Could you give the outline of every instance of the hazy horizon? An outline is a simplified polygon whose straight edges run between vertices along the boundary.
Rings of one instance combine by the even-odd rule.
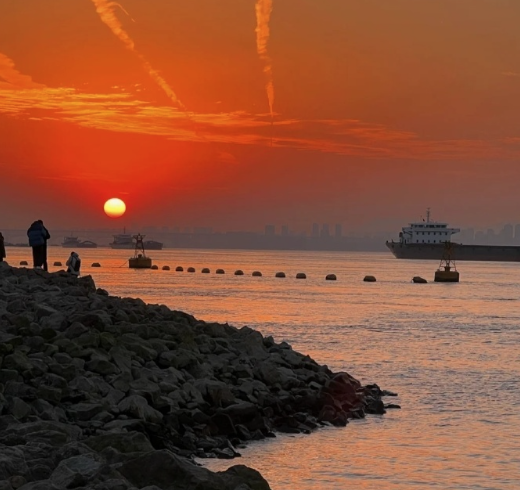
[[[476,0],[392,0],[321,0],[276,0],[257,17],[254,0],[146,0],[120,0],[120,7],[105,0],[19,0],[0,3],[0,173],[2,181],[0,229],[25,228],[35,219],[43,219],[50,229],[83,228],[122,228],[128,224],[211,228],[215,230],[262,230],[266,224],[288,225],[295,230],[310,230],[313,223],[339,224],[357,232],[398,231],[409,222],[419,220],[431,206],[433,218],[457,227],[486,229],[520,221],[520,164],[520,63],[516,47],[520,42],[520,2]],[[115,220],[104,215],[103,202],[114,196],[127,203],[126,216]]]

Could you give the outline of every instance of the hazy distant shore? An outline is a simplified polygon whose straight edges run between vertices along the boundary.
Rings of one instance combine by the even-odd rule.
[[[363,386],[347,373],[334,373],[290,347],[247,327],[239,329],[226,324],[208,323],[162,305],[148,305],[138,299],[113,297],[96,287],[90,275],[77,279],[63,272],[49,273],[23,268],[12,268],[4,263],[0,265],[0,451],[0,488],[50,489],[79,487],[93,489],[175,488],[263,490],[270,487],[258,472],[239,464],[224,472],[213,473],[193,463],[195,457],[235,458],[243,444],[279,433],[307,433],[323,425],[346,425],[349,419],[363,417],[368,413],[384,413],[383,392],[375,385]]]

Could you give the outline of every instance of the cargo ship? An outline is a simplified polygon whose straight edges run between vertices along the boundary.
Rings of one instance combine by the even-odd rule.
[[[430,212],[428,208],[425,220],[414,222],[403,228],[399,235],[399,241],[387,241],[386,245],[396,258],[400,259],[441,260],[445,247],[445,242],[451,242],[451,248],[452,258],[457,261],[463,260],[468,261],[492,261],[515,262],[520,261],[520,246],[482,245],[468,245],[452,242],[451,237],[461,230],[457,228],[449,228],[447,223],[432,221],[430,217]]]

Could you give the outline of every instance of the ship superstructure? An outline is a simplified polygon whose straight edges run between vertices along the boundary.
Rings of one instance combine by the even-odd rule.
[[[456,233],[460,232],[460,228],[449,228],[447,223],[432,221],[430,215],[430,210],[428,207],[426,215],[426,219],[422,221],[410,223],[408,227],[403,227],[399,235],[400,243],[407,244],[437,244],[451,241],[451,236]]]

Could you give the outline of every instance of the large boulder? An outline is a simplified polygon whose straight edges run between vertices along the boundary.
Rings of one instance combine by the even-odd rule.
[[[214,473],[168,451],[164,450],[149,453],[122,465],[118,470],[133,485],[138,488],[154,485],[163,490],[235,490],[242,485],[244,489],[257,490],[270,490],[269,484],[256,471],[245,467],[231,468],[224,472]]]

